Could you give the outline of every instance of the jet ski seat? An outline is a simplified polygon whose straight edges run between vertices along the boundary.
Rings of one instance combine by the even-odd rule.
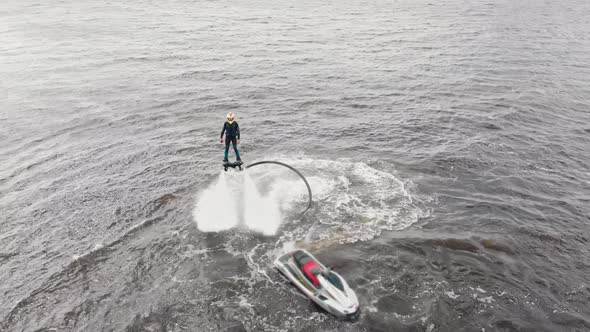
[[[299,267],[308,280],[313,283],[314,286],[319,286],[319,282],[316,276],[321,272],[321,267],[310,257],[302,251],[296,251],[293,255],[293,257]]]

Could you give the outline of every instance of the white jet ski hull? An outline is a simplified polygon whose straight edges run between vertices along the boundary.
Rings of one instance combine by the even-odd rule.
[[[343,319],[355,319],[360,315],[360,310],[358,300],[354,292],[340,275],[324,266],[312,255],[307,251],[299,249],[283,255],[276,259],[274,263],[278,270],[308,297],[323,309],[337,317]],[[316,276],[318,285],[314,284],[302,269],[301,260],[313,260],[322,272]]]

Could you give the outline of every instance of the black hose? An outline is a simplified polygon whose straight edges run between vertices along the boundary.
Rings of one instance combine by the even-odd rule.
[[[312,200],[312,192],[309,184],[306,179],[298,170],[291,166],[287,164],[281,162],[275,161],[258,161],[260,162],[255,162],[246,166],[246,168],[250,168],[258,165],[265,164],[274,164],[286,167],[293,171],[298,175],[299,175],[304,182],[307,188],[308,192],[309,200],[307,208],[304,210],[302,214],[303,214],[309,210],[312,206],[313,201]]]

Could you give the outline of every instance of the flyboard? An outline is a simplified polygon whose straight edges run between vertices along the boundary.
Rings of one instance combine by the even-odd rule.
[[[224,161],[223,163],[223,167],[226,172],[227,172],[229,168],[238,168],[241,172],[243,163],[242,161],[236,161],[232,162],[228,161]]]

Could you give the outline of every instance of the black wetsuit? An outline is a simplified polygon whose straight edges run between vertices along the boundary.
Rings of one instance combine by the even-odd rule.
[[[230,125],[230,121],[226,121],[222,129],[221,133],[220,138],[223,138],[224,132],[226,136],[225,140],[225,144],[224,161],[228,161],[229,146],[231,141],[233,146],[237,161],[241,161],[239,152],[237,146],[237,142],[240,138],[240,131],[238,123],[234,120]]]

